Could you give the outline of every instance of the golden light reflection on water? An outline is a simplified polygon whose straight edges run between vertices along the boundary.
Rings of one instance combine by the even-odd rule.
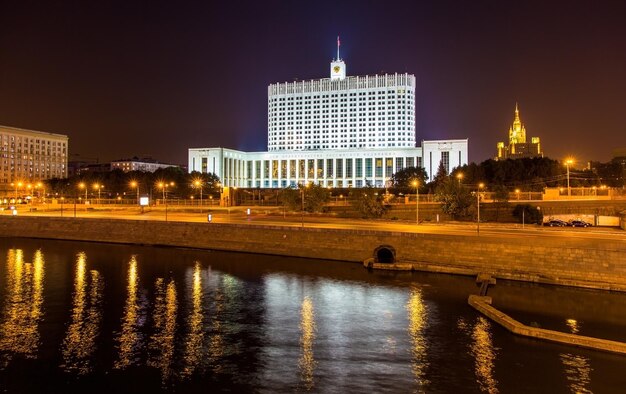
[[[560,358],[564,365],[566,378],[571,392],[574,393],[591,393],[592,391],[588,387],[591,381],[590,376],[592,369],[590,365],[590,360],[586,357],[578,355],[566,354],[560,354]]]
[[[560,354],[560,358],[565,368],[565,374],[571,393],[591,393],[592,391],[588,387],[591,381],[590,375],[592,370],[589,358],[581,355],[575,355],[567,353]],[[580,327],[579,321],[570,318],[565,321],[572,334],[578,334]]]
[[[166,286],[163,278],[157,278],[155,285],[156,298],[154,308],[154,325],[155,331],[151,338],[150,348],[152,352],[152,356],[147,364],[160,369],[163,382],[168,379],[172,373],[172,363],[174,354],[177,308],[177,295],[175,283],[172,279]]]
[[[571,319],[566,319],[566,323],[570,330],[572,334],[577,334],[579,331],[579,324],[577,320],[573,319],[569,318]]]
[[[36,250],[32,263],[25,263],[22,249],[10,249],[7,254],[7,290],[3,308],[3,318],[0,324],[0,353],[2,353],[0,365],[6,366],[13,356],[18,354],[28,358],[36,358],[38,348],[40,340],[39,326],[43,313],[42,309],[43,299],[43,282],[45,271],[43,252]]]
[[[132,255],[130,260],[127,275],[127,296],[122,319],[122,325],[120,334],[116,339],[119,350],[119,358],[114,364],[114,368],[118,369],[122,369],[134,364],[138,363],[139,352],[142,344],[142,336],[139,327],[140,306],[138,296],[138,273],[136,256]]]
[[[185,342],[184,365],[182,371],[182,376],[187,376],[191,375],[202,359],[204,334],[203,331],[203,318],[202,303],[203,295],[201,275],[201,267],[199,262],[195,262],[192,285],[192,308],[189,316],[187,320],[189,326],[187,336]]]
[[[427,357],[427,342],[425,338],[424,331],[427,324],[428,316],[428,311],[423,299],[420,288],[413,288],[406,305],[409,323],[408,327],[408,331],[412,345],[411,349],[412,357],[412,369],[415,381],[422,390],[429,382],[426,378],[426,370],[428,366]]]
[[[492,325],[482,316],[477,319],[472,331],[472,339],[471,350],[475,365],[475,372],[481,391],[491,393],[498,393],[497,381],[494,377],[494,364],[496,357],[496,350],[493,345],[490,329]]]
[[[75,372],[79,374],[85,374],[91,371],[93,367],[92,356],[97,347],[97,343],[102,317],[101,303],[104,284],[101,276],[97,270],[90,270],[90,284],[86,277],[87,271],[86,254],[82,252],[77,255],[75,271],[71,322],[68,328],[62,345],[63,363],[61,367],[65,370]]]
[[[300,326],[301,334],[300,338],[301,352],[299,363],[301,378],[302,381],[306,390],[311,390],[314,386],[314,372],[316,363],[314,358],[313,347],[316,329],[314,307],[310,298],[307,295],[302,301]]]

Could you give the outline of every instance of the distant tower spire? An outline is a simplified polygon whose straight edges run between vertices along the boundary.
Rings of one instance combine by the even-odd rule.
[[[346,65],[344,61],[340,59],[340,38],[338,34],[337,39],[337,58],[331,62],[330,72],[330,76],[331,80],[342,80],[346,78]]]
[[[340,37],[338,34],[337,39],[337,61],[341,60],[340,59]]]
[[[516,101],[515,112],[515,121],[520,121],[519,117],[519,113],[518,104]]]

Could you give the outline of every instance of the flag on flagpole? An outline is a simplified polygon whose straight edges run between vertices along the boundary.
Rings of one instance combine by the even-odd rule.
[[[338,35],[337,40],[337,45],[339,48],[340,44],[340,38]]]

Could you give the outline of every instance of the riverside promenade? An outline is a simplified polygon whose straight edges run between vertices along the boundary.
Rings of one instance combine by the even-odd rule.
[[[393,250],[397,261],[412,263],[418,270],[467,275],[488,274],[496,278],[620,291],[626,291],[626,232],[616,229],[560,229],[535,226],[481,224],[479,233],[476,223],[421,224],[387,220],[361,220],[281,214],[262,211],[248,213],[244,207],[237,210],[213,209],[209,212],[177,212],[155,209],[141,214],[137,208],[113,210],[73,210],[68,206],[62,213],[57,210],[21,212],[14,216],[5,211],[0,217],[0,236],[70,240],[194,248],[359,262],[371,257],[379,246],[384,246]]]

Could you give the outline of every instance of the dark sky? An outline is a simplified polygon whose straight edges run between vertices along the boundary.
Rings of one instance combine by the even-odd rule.
[[[609,161],[614,148],[626,148],[626,1],[339,1],[165,1],[10,1],[0,0],[0,124],[63,134],[70,136],[70,153],[107,160],[148,155],[160,161],[186,164],[188,148],[221,146],[250,151],[267,149],[267,85],[276,82],[328,77],[330,60],[336,52],[336,35],[341,34],[341,54],[347,65],[348,75],[407,72],[417,76],[416,139],[469,138],[470,161],[480,162],[494,155],[496,141],[505,141],[517,101],[529,136],[540,136],[546,156],[560,160],[570,154],[582,163],[587,160]]]

